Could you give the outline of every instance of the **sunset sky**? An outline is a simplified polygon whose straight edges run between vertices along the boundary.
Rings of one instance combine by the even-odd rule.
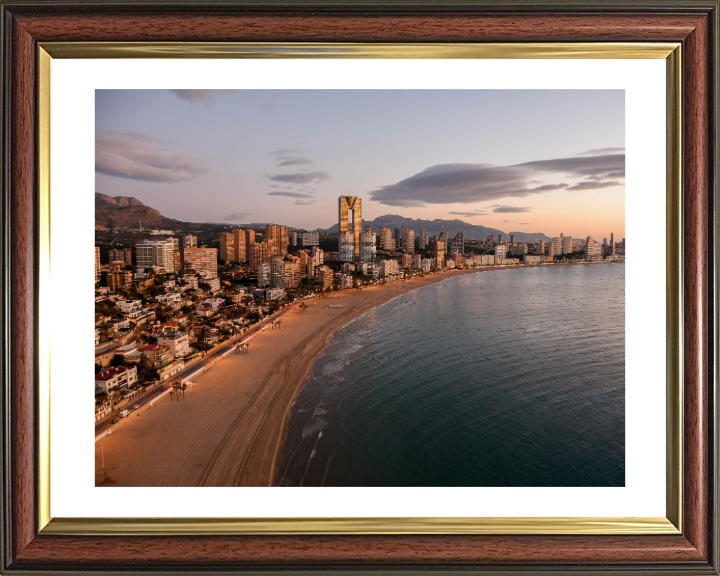
[[[565,235],[624,238],[625,232],[625,98],[623,90],[127,90],[96,90],[96,191],[113,196],[133,196],[171,218],[188,221],[236,224],[272,222],[305,229],[326,228],[336,223],[338,195],[361,196],[365,220],[388,214],[427,219],[455,219],[508,231],[542,232],[550,236]]]

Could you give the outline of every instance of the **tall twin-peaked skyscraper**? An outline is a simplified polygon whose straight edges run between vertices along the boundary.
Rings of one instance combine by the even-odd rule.
[[[340,261],[352,261],[360,258],[360,237],[362,230],[362,222],[361,199],[353,196],[341,196],[339,199],[339,216],[340,234],[339,257]]]

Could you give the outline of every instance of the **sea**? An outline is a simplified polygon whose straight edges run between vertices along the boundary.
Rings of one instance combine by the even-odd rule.
[[[625,486],[625,264],[612,263],[491,270],[452,278],[416,289],[366,313],[335,332],[290,407],[276,461],[276,484],[282,486],[430,487],[588,487]]]

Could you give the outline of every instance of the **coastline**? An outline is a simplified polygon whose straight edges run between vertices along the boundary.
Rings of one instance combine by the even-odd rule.
[[[322,355],[335,332],[372,310],[416,289],[462,275],[504,270],[525,269],[543,265],[528,265],[464,269],[338,293],[336,297],[326,296],[306,301],[309,305],[305,311],[293,310],[284,315],[281,329],[265,331],[254,338],[248,355],[230,355],[211,370],[197,378],[197,385],[189,391],[184,401],[159,401],[146,417],[135,418],[113,437],[107,437],[96,446],[96,479],[107,471],[119,486],[274,486],[276,458],[284,435],[288,411],[311,372],[314,362]],[[109,463],[100,467],[101,457]]]

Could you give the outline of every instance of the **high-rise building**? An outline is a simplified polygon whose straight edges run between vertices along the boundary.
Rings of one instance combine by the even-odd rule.
[[[182,237],[182,246],[186,248],[193,248],[197,247],[197,236],[187,235]]]
[[[285,288],[285,262],[282,256],[277,255],[271,257],[269,262],[270,266],[270,285],[274,288]]]
[[[316,268],[323,265],[324,259],[324,252],[316,246],[313,247],[311,252],[308,256],[307,269],[307,276],[311,279],[315,277]]]
[[[95,284],[98,284],[100,281],[100,275],[101,277],[100,271],[101,267],[100,258],[100,251],[99,247],[95,247]]]
[[[602,244],[606,246],[608,243],[607,238],[605,237],[603,238],[603,242]]]
[[[235,229],[233,232],[234,254],[233,260],[240,262],[248,260],[247,247],[247,231],[243,229]]]
[[[464,253],[464,232],[462,228],[460,231],[454,238],[451,245],[451,253],[455,253],[463,255]]]
[[[300,282],[300,265],[299,258],[294,257],[292,261],[285,261],[284,266],[284,274],[285,276],[284,280],[286,289],[292,289],[297,288]]]
[[[554,237],[548,245],[548,256],[552,256],[561,255],[562,253],[563,238],[562,233],[560,237]]]
[[[172,242],[162,241],[146,241],[136,244],[136,264],[138,269],[143,270],[154,267],[161,267],[170,272],[175,271],[174,246]]]
[[[443,230],[438,237],[438,239],[443,245],[443,255],[447,254],[448,246],[448,236],[447,231]]]
[[[360,261],[367,262],[372,262],[375,260],[376,252],[376,235],[372,232],[370,227],[367,227],[365,232],[361,236]]]
[[[588,236],[586,240],[585,247],[585,260],[595,261],[601,259],[602,248],[600,244],[594,241],[592,237]]]
[[[433,257],[436,263],[437,269],[442,269],[445,255],[445,241],[436,239],[433,245]]]
[[[392,233],[390,229],[386,227],[381,227],[380,232],[380,245],[382,249],[387,250],[393,250],[395,246],[392,246]]]
[[[403,247],[402,244],[402,230],[400,227],[396,227],[393,234],[393,238],[395,242],[395,249],[399,250]]]
[[[334,274],[332,269],[325,265],[322,265],[317,268],[317,278],[319,286],[321,290],[325,290],[333,287],[334,279]]]
[[[355,234],[351,231],[340,232],[339,247],[339,261],[353,261],[355,258]]]
[[[545,253],[545,248],[546,244],[544,240],[539,240],[536,245],[536,254],[540,255],[544,255]]]
[[[122,262],[128,265],[132,265],[131,250],[129,249],[111,249],[109,252],[109,261],[112,265],[113,262]]]
[[[294,232],[290,233],[290,242],[292,246],[297,246],[298,244],[298,234],[297,232]]]
[[[220,240],[219,257],[226,262],[230,261],[235,260],[235,238],[234,233],[230,232],[224,232],[220,234]]]
[[[563,236],[561,243],[561,252],[563,255],[567,254],[571,254],[573,251],[573,238],[570,236]]]
[[[303,250],[298,251],[298,256],[299,270],[300,278],[303,278],[307,276],[307,269],[309,257],[307,252]]]
[[[268,261],[271,255],[268,245],[264,243],[252,243],[250,246],[249,254],[248,258],[250,270],[257,272],[259,265]]]
[[[132,273],[128,270],[122,269],[119,264],[115,263],[116,264],[111,264],[111,268],[107,275],[107,285],[111,292],[118,292],[128,287],[132,284]]]
[[[495,255],[496,257],[505,258],[507,257],[508,248],[507,244],[500,244],[500,243],[495,246]]]
[[[426,233],[426,229],[423,227],[420,228],[419,241],[419,250],[422,251],[425,249],[428,244],[428,237]]]
[[[361,199],[354,196],[341,196],[339,199],[339,221],[340,243],[342,247],[343,240],[343,233],[349,232],[353,234],[354,240],[353,239],[354,253],[353,259],[359,259],[360,255],[360,237],[362,226]],[[343,260],[341,247],[340,261]]]
[[[615,234],[611,233],[610,238],[610,246],[614,246],[614,235]]]
[[[269,263],[263,263],[259,264],[257,272],[257,284],[259,288],[269,287],[271,282],[271,268]]]
[[[213,276],[217,276],[217,264],[218,252],[217,248],[199,247],[193,248],[184,248],[184,270],[193,270],[199,273],[205,271],[212,274]]]
[[[402,226],[402,241],[403,249],[408,253],[414,253],[414,231],[410,229],[406,226]]]
[[[287,254],[287,250],[289,238],[287,227],[283,226],[268,224],[265,231],[265,237],[264,241],[270,246],[271,252],[275,255],[285,256]]]
[[[308,241],[307,245],[312,246],[319,246],[319,232],[310,232],[308,235]]]
[[[513,244],[515,243],[515,236],[511,234],[510,237],[510,243]]]
[[[502,234],[499,234],[498,237],[498,243],[502,243],[503,238]]]

